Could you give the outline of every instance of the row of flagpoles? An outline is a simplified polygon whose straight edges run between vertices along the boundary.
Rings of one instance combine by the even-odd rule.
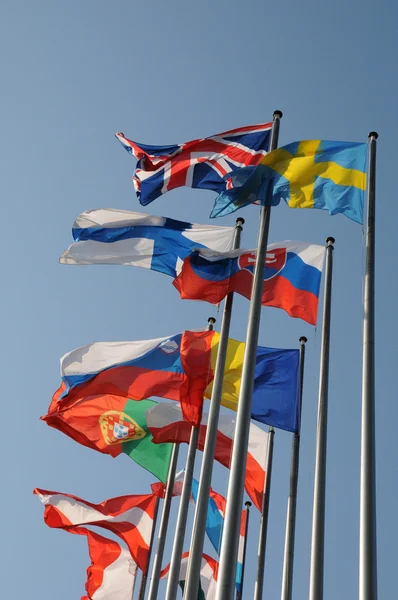
[[[95,506],[97,514],[104,514],[105,505],[112,507],[105,520],[82,521],[88,524],[99,523],[123,538],[142,572],[138,600],[144,600],[148,583],[151,552],[156,547],[147,600],[158,599],[160,579],[167,577],[166,600],[176,600],[182,569],[185,573],[183,594],[184,600],[196,599],[199,593],[204,560],[213,565],[213,579],[206,597],[218,600],[231,600],[242,597],[250,503],[246,503],[246,511],[242,511],[247,465],[260,322],[271,212],[271,202],[262,207],[250,302],[249,319],[242,363],[234,438],[240,442],[232,445],[228,489],[223,518],[219,565],[203,553],[209,506],[213,468],[217,448],[221,406],[223,399],[234,289],[227,290],[218,343],[217,357],[213,371],[210,407],[206,428],[200,477],[195,500],[196,506],[189,555],[183,555],[189,504],[192,493],[195,461],[203,425],[201,404],[194,407],[190,394],[182,398],[178,379],[163,397],[180,400],[183,420],[190,422],[189,442],[183,480],[170,564],[166,569],[162,569],[171,504],[175,490],[179,445],[177,435],[171,451],[166,486],[161,488],[164,499],[157,544],[154,539],[159,508],[159,495],[125,497],[133,510],[144,502],[150,523],[149,539],[142,545],[110,525],[112,518],[122,519],[123,508],[115,498],[96,506],[64,494],[60,501],[53,492],[36,491],[46,508],[46,524],[87,536],[93,564],[92,546],[103,542],[90,538],[90,532],[73,520],[68,498],[72,498],[89,512]],[[360,530],[359,600],[377,600],[376,564],[374,388],[375,155],[377,134],[373,132],[369,134],[368,207],[364,293],[363,370]],[[63,384],[56,394],[44,420],[84,445],[105,451],[71,426],[69,412],[88,408],[84,394],[99,393],[107,394],[108,376],[112,369],[131,368],[142,356],[112,362],[113,345],[93,344],[87,349],[77,349],[62,359]],[[334,238],[326,240],[325,284],[318,408],[309,600],[323,600],[325,504],[330,332]],[[235,179],[240,177],[240,170],[234,171],[227,181],[228,185],[221,194],[220,214],[227,214],[245,204],[242,193],[255,183],[262,191],[258,197],[266,198],[269,193],[268,170],[288,175],[280,160],[291,162],[299,156],[288,145],[277,152],[281,112],[275,110],[267,155],[258,163],[264,167],[259,176],[258,166],[248,174],[243,185],[235,185]],[[292,600],[294,548],[305,349],[306,337],[300,337],[297,425],[293,432],[289,496],[288,500],[281,600]],[[264,484],[262,499],[257,574],[253,600],[262,600],[274,439],[275,431],[271,424],[268,434]],[[161,193],[150,185],[164,156],[159,148],[148,154],[121,134],[117,137],[140,161],[133,181],[142,204],[145,193],[153,199]],[[188,366],[189,346],[197,342],[211,344],[214,320],[210,317],[207,333],[184,332],[181,336],[145,342],[158,342],[152,347],[171,357],[177,350]],[[63,254],[62,263],[88,264],[105,262],[102,257],[90,260],[84,253],[93,249],[80,226],[76,245]],[[155,394],[156,386],[146,385],[145,389],[132,391],[131,384],[125,390],[121,379],[112,381],[118,397],[142,401],[149,392]],[[110,410],[99,418],[103,431],[112,423],[122,440],[131,424],[127,417],[122,423],[112,421],[115,405],[108,397]],[[195,364],[191,375],[185,366],[184,383],[204,382],[198,393],[202,400],[209,382],[210,362],[207,373],[200,374]],[[235,227],[230,260],[243,255],[239,247],[244,220],[239,218]],[[93,374],[83,363],[101,355],[108,357],[109,366]],[[323,144],[299,142],[306,159]],[[338,211],[359,221],[356,199],[350,206]],[[144,155],[154,161],[148,174],[141,166]],[[240,585],[236,591],[236,568],[241,564]],[[94,244],[102,229],[93,227]],[[143,524],[131,523],[131,531],[136,532]],[[326,169],[337,168],[336,163],[329,160]],[[180,147],[175,153],[176,160],[182,160]],[[210,139],[217,145],[221,138],[221,134]],[[363,189],[360,169],[358,189]],[[83,371],[73,371],[78,361]],[[185,258],[183,268],[188,268],[189,258]],[[238,554],[242,551],[243,562],[238,562]],[[186,333],[191,341],[183,345]],[[328,205],[316,206],[314,189],[314,207],[324,208]],[[145,546],[145,561],[141,556]],[[312,168],[318,168],[314,159]],[[219,159],[217,169],[223,166]]]

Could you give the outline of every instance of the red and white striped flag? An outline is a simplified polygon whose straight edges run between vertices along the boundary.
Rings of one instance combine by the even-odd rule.
[[[137,569],[136,565],[132,559],[128,550],[115,541],[104,537],[96,533],[83,528],[75,528],[80,529],[79,533],[86,532],[91,560],[91,564],[87,570],[87,575],[86,590],[87,596],[83,596],[80,600],[131,600],[133,594]]]
[[[190,424],[184,421],[179,404],[161,402],[146,412],[147,426],[153,437],[153,443],[171,442],[176,443],[189,443],[191,428]],[[250,428],[245,481],[245,488],[254,505],[261,511],[265,478],[265,468],[269,434],[251,422]],[[220,414],[218,426],[215,454],[215,460],[219,462],[229,469],[233,444],[240,442],[234,438],[235,433],[236,413]],[[203,414],[199,435],[198,448],[203,451],[207,429],[207,414]]]
[[[203,592],[205,600],[214,600],[216,596],[216,591],[219,563],[207,554],[203,554],[202,557],[200,573],[200,591]],[[187,572],[189,556],[189,552],[182,553],[182,557],[179,576],[179,583],[184,590],[184,588]],[[170,568],[170,563],[161,572],[160,579],[167,579]]]
[[[107,529],[117,535],[126,543],[135,562],[142,571],[146,569],[155,509],[156,499],[155,494],[145,495],[130,495],[113,498],[98,504],[92,504],[75,496],[36,488],[34,492],[45,506],[44,520],[49,527],[63,529],[72,533],[80,533],[77,526],[84,525],[93,525]]]

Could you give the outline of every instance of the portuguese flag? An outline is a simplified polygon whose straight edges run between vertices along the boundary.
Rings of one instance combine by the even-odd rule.
[[[148,400],[136,401],[113,395],[101,395],[88,397],[69,408],[58,410],[53,410],[41,418],[50,426],[61,431],[76,441],[83,445],[103,453],[115,457],[123,453],[127,455],[138,464],[155,475],[162,482],[166,482],[172,447],[171,443],[154,444],[146,422],[146,411],[156,405],[156,401]]]

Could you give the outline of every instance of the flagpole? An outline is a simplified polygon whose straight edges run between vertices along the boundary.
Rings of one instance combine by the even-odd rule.
[[[359,600],[377,600],[377,541],[376,518],[376,476],[375,453],[375,209],[376,149],[377,132],[371,132],[368,137],[369,143],[369,151],[367,228],[366,239],[366,265],[364,285],[363,349],[362,402],[361,451],[360,508],[359,572]]]
[[[207,429],[202,462],[191,542],[186,583],[184,591],[184,599],[195,598],[198,593],[207,515],[210,490],[216,444],[224,375],[233,302],[233,294],[231,291],[226,298],[221,326],[218,351],[208,418]],[[233,248],[239,248],[242,228],[244,222],[244,218],[237,218],[236,223]],[[174,600],[175,596],[166,599]]]
[[[138,600],[144,600],[147,580],[152,552],[155,533],[159,508],[159,497],[156,498],[155,506],[153,522],[151,533],[149,548],[146,568],[145,572],[146,573],[142,572],[140,587],[139,591]],[[134,598],[134,588],[132,596]]]
[[[270,498],[273,456],[274,438],[275,432],[273,427],[269,428],[266,474],[263,497],[263,503],[260,526],[260,531],[258,549],[258,555],[257,572],[254,595],[254,600],[262,600],[263,594],[264,573],[268,523],[269,506]]]
[[[263,283],[271,208],[270,206],[263,206],[261,213],[257,257],[253,282],[243,367],[236,422],[235,437],[238,442],[233,447],[227,499],[226,510],[220,560],[216,600],[233,600],[235,583],[240,517],[242,502],[250,423],[257,346],[261,312]],[[280,120],[282,116],[281,111],[274,111],[270,147],[270,151],[277,148]]]
[[[245,502],[246,512],[245,534],[244,535],[243,557],[242,564],[242,572],[240,584],[240,589],[236,595],[236,600],[242,600],[243,588],[244,581],[245,565],[246,560],[247,542],[249,522],[250,510],[252,503],[249,501]]]
[[[326,472],[327,442],[328,395],[329,373],[330,328],[331,316],[331,303],[334,238],[329,236],[326,241],[326,261],[325,278],[324,309],[322,331],[322,339],[319,388],[315,470],[312,531],[311,554],[310,581],[310,589],[309,596],[310,600],[323,600],[324,548],[325,510]]]
[[[298,431],[293,434],[292,443],[290,481],[290,486],[287,510],[285,543],[283,569],[281,600],[292,600],[292,595],[293,573],[295,536],[297,499],[297,494],[299,467],[300,437],[303,388],[305,353],[305,345],[307,341],[307,337],[303,336],[299,338],[300,344],[300,363],[299,370],[300,372]]]
[[[163,506],[162,516],[159,529],[158,538],[158,545],[152,570],[151,582],[149,591],[148,600],[156,600],[158,591],[161,568],[162,563],[169,518],[172,497],[179,451],[179,444],[174,444],[172,452],[170,464],[168,472],[167,484]],[[143,600],[144,595],[139,597],[139,600]]]
[[[199,436],[200,426],[191,428],[190,442],[189,443],[183,484],[176,527],[176,533],[174,539],[167,585],[165,600],[175,600],[177,596],[182,555],[185,536],[188,512],[196,454]],[[211,316],[208,320],[208,330],[212,331],[216,319]]]

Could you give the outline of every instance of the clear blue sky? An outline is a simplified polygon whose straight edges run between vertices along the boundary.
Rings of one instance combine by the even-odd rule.
[[[44,526],[41,505],[31,494],[35,486],[76,494],[94,502],[125,493],[146,493],[153,478],[123,455],[117,461],[81,447],[39,421],[59,383],[59,357],[69,350],[92,341],[147,339],[203,326],[216,309],[207,304],[180,301],[168,277],[144,270],[119,267],[67,267],[58,265],[58,256],[70,243],[73,219],[84,209],[106,207],[140,210],[131,182],[134,162],[112,136],[117,130],[138,141],[157,144],[183,142],[238,126],[271,120],[273,109],[283,109],[280,144],[307,138],[365,141],[370,130],[379,131],[377,199],[377,476],[379,583],[380,599],[396,596],[397,483],[396,478],[396,425],[398,418],[396,383],[397,331],[396,312],[397,284],[395,255],[397,207],[392,177],[396,168],[397,108],[396,56],[397,7],[385,0],[265,3],[259,0],[141,2],[92,0],[63,2],[15,0],[3,3],[0,10],[1,90],[1,141],[2,291],[1,295],[3,372],[1,536],[2,597],[12,600],[70,600],[83,594],[88,555],[85,540]],[[271,240],[297,239],[321,244],[329,234],[336,238],[332,318],[327,493],[325,600],[357,598],[358,561],[363,241],[361,227],[341,216],[331,217],[323,211],[294,211],[281,206],[272,211]],[[320,339],[320,332],[274,309],[263,309],[259,343],[276,347],[297,347],[300,335],[308,336],[299,490],[294,599],[308,598],[310,544]],[[277,599],[280,595],[291,436],[279,430],[276,435],[264,597]],[[145,212],[206,224],[214,193],[180,188],[149,205]],[[245,598],[252,599],[259,515],[252,511]],[[247,220],[241,245],[250,248],[256,245],[259,210],[250,206],[239,213]],[[237,297],[232,323],[231,337],[244,340],[249,302]],[[227,471],[216,465],[216,491],[226,493]],[[235,216],[222,220],[222,224],[234,224]]]

